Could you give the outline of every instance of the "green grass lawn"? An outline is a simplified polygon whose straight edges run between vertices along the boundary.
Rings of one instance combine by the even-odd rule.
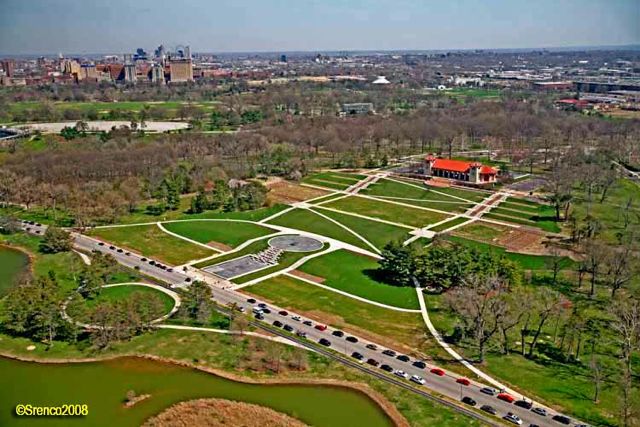
[[[248,240],[273,233],[275,230],[256,224],[242,222],[220,221],[207,221],[193,220],[195,221],[164,223],[163,225],[167,230],[205,244],[212,242],[216,242],[235,247]]]
[[[335,212],[328,210],[324,210],[319,207],[318,210],[325,215],[337,221],[346,226],[366,239],[379,249],[382,249],[385,245],[391,241],[402,240],[406,240],[412,236],[407,233],[411,230],[387,224]]]
[[[411,287],[401,287],[388,285],[377,280],[375,274],[378,267],[378,260],[343,250],[339,250],[310,260],[297,269],[302,271],[326,279],[323,284],[367,299],[397,307],[415,309],[419,308],[415,289]]]
[[[558,233],[562,231],[555,219],[544,219],[541,218],[534,221],[530,219],[520,218],[513,211],[509,211],[505,209],[496,208],[483,215],[484,217],[491,218],[496,220],[518,224],[527,225],[531,227],[535,227],[551,233]]]
[[[352,234],[335,224],[308,210],[302,209],[295,209],[271,220],[269,223],[314,233],[345,242],[369,250],[371,248]]]
[[[443,223],[437,226],[433,227],[429,229],[430,231],[439,232],[463,223],[467,221],[469,221],[469,219],[464,217],[457,217],[459,218],[454,218]]]
[[[333,201],[323,205],[325,207],[358,214],[417,227],[422,227],[443,220],[449,216],[445,214],[402,206],[380,201],[351,196],[346,198]]]
[[[448,196],[444,194],[440,194],[434,191],[429,187],[423,185],[421,189],[421,183],[409,183],[405,184],[383,178],[360,191],[364,194],[372,196],[379,196],[396,197],[429,201],[461,202],[459,200]],[[440,206],[437,202],[434,206]],[[442,204],[442,206],[448,206],[448,204]]]
[[[363,175],[349,174],[329,171],[327,172],[323,172],[312,174],[302,179],[302,182],[308,184],[326,187],[334,189],[343,190],[356,183],[366,177]]]
[[[215,252],[165,233],[155,225],[147,225],[92,229],[86,234],[102,239],[115,245],[123,247],[140,253],[145,256],[154,258],[171,265],[179,265],[187,262],[191,260],[203,258],[215,254]]]
[[[456,236],[446,236],[446,239],[467,246],[475,248],[481,251],[491,251],[498,255],[502,255],[511,260],[519,264],[524,270],[548,270],[552,257],[548,256],[522,254],[510,252],[508,252],[503,248],[485,243],[475,241]],[[563,256],[563,268],[570,268],[575,263],[569,258]]]

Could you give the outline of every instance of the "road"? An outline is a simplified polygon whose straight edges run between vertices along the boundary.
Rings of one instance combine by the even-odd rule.
[[[302,339],[292,334],[288,334],[283,330],[278,330],[279,334],[297,342],[316,343],[323,338],[331,342],[331,346],[323,348],[317,345],[311,346],[326,354],[328,349],[339,354],[346,356],[366,372],[374,372],[377,376],[395,383],[399,381],[408,385],[412,384],[418,389],[430,390],[457,402],[466,395],[477,402],[476,408],[487,404],[496,409],[500,418],[510,411],[522,419],[524,426],[536,425],[543,426],[561,426],[550,418],[557,413],[551,412],[545,417],[483,393],[479,390],[487,385],[472,380],[468,386],[457,383],[459,375],[447,372],[442,377],[429,371],[437,366],[425,362],[426,368],[414,367],[414,359],[404,362],[396,358],[382,354],[386,347],[347,333],[340,337],[333,335],[337,330],[331,327],[321,330],[316,328],[316,322],[292,312],[283,315],[279,314],[282,309],[271,304],[267,304],[271,312],[264,315],[262,322],[266,329],[273,330],[273,322],[278,321],[292,327],[293,331],[306,334],[306,339]],[[73,233],[75,248],[88,253],[98,251],[111,254],[120,264],[137,270],[143,274],[176,287],[186,287],[192,280],[189,271],[168,271],[149,264],[149,260],[143,261],[145,258],[79,233]],[[221,306],[234,306],[249,314],[262,301],[248,302],[249,296],[236,291],[211,286],[214,300]],[[424,379],[426,383],[422,385],[411,383],[397,376],[385,373],[380,369],[364,362],[371,358],[381,364],[389,365],[394,371],[403,370],[409,377],[416,375]],[[24,229],[31,233],[42,235],[47,230],[45,225],[25,225]],[[355,351],[363,355],[363,362],[358,361],[351,356]],[[497,425],[501,420],[488,414],[483,419],[493,418],[492,422]],[[353,337],[357,342],[346,341],[349,336]],[[522,396],[513,396],[518,400]],[[373,345],[375,349],[366,347]],[[295,315],[300,320],[294,320]]]

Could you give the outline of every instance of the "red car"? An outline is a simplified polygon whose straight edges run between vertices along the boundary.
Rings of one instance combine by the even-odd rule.
[[[326,325],[318,324],[316,326],[315,324],[315,329],[322,331],[324,331],[328,328],[327,327]]]
[[[430,371],[430,372],[439,376],[444,376],[445,374],[444,370],[443,370],[439,368],[432,368]]]
[[[456,381],[456,383],[458,383],[462,385],[469,386],[471,381],[466,378],[458,378]]]
[[[288,312],[284,310],[280,310],[282,311],[279,311],[279,314],[282,316],[287,316],[288,314]]]
[[[509,403],[513,403],[515,400],[515,398],[509,394],[507,393],[499,393],[497,396],[497,398],[504,401]]]

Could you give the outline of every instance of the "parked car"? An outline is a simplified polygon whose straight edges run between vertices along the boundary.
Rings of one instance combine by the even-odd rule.
[[[399,355],[395,358],[398,360],[404,362],[409,362],[410,360],[410,358],[408,356],[404,355]]]
[[[421,369],[425,369],[426,367],[426,363],[422,361],[414,361],[412,364],[413,366],[418,368]]]
[[[262,308],[263,313],[266,314],[270,314],[271,312],[271,310],[269,308],[265,307],[266,308]]]
[[[277,313],[282,316],[287,316],[288,314],[288,312],[284,310],[282,310]]]
[[[104,244],[105,243],[101,242],[96,243],[99,245],[97,246],[104,246]]]
[[[361,353],[357,352],[353,352],[350,356],[360,361],[364,359],[364,357]]]
[[[497,415],[497,410],[491,406],[489,405],[483,405],[479,408],[483,411],[489,413],[493,415]]]
[[[267,305],[264,303],[258,303],[258,307],[263,308],[261,309],[267,308]],[[255,300],[254,301],[255,303]]]
[[[293,332],[294,330],[294,329],[291,325],[285,324],[283,327],[283,329],[289,332]]]
[[[421,385],[424,385],[426,382],[423,378],[417,375],[412,375],[410,379],[411,381]]]
[[[507,393],[499,393],[497,396],[498,399],[509,403],[513,403],[515,400],[515,398],[514,397]]]
[[[439,368],[433,368],[429,371],[432,373],[439,376],[443,376],[445,375],[445,371]]]
[[[255,304],[256,302],[257,301],[253,298],[250,298],[246,300],[248,303]]]
[[[393,368],[390,366],[386,364],[382,364],[379,368],[387,372],[393,372]]]
[[[489,387],[484,387],[480,389],[480,392],[491,396],[495,396],[497,393],[498,392],[494,389]]]
[[[339,330],[336,330],[332,332],[332,335],[338,337],[342,337],[344,336],[344,332]]]
[[[345,338],[347,342],[348,341],[352,343],[356,343],[358,342],[358,338],[351,336],[349,336]]]
[[[569,417],[559,414],[557,414],[553,416],[552,419],[557,422],[565,425],[569,425],[571,423],[571,419]]]
[[[461,378],[463,377],[456,379],[456,383],[461,384],[467,386],[471,385],[470,384],[470,380],[466,378]]]
[[[374,344],[368,344],[367,343],[366,348],[371,350],[375,351],[379,348]]]
[[[292,316],[292,320],[300,322],[298,321],[302,321],[301,320],[300,316],[299,316],[295,315],[297,316]]]
[[[465,396],[461,399],[462,402],[471,406],[476,406],[477,402],[473,399],[471,397]]]
[[[147,258],[143,258],[145,257],[141,258],[142,263],[143,262],[146,262],[147,260]]]
[[[367,360],[367,364],[368,364],[375,367],[379,366],[379,362],[377,360],[370,358]]]
[[[120,248],[118,249],[117,250],[118,253],[123,253],[124,251],[124,250]]]
[[[320,331],[325,331],[327,328],[327,326],[322,324],[318,324],[314,326],[314,328]]]
[[[327,346],[327,347],[331,346],[331,342],[328,340],[324,338],[321,338],[318,342],[322,345]]]
[[[308,320],[303,321],[303,324],[307,326],[313,326],[313,325],[312,321]]]
[[[502,418],[514,424],[518,425],[522,425],[522,420],[516,415],[510,412],[509,412]]]
[[[382,351],[382,355],[383,354],[390,357],[394,357],[396,356],[396,352],[392,350],[388,349]]]
[[[282,327],[283,325],[283,323],[277,320],[273,322],[272,325],[278,327]]]
[[[514,405],[520,407],[527,409],[531,409],[533,405],[534,404],[530,401],[526,401],[528,400],[521,399],[514,402]]]
[[[533,407],[535,408],[531,409],[532,412],[545,417],[547,416],[547,412],[546,409],[539,407]]]

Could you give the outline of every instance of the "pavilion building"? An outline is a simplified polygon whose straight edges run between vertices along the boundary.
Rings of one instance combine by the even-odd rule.
[[[478,185],[488,184],[496,182],[498,171],[492,167],[484,165],[478,162],[474,162],[437,158],[431,154],[424,159],[424,174],[431,177],[443,178],[455,181]]]

